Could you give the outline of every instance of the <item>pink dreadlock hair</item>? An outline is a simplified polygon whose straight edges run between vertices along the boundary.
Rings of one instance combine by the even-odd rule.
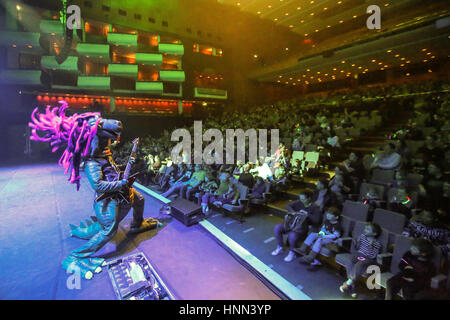
[[[62,106],[56,107],[47,106],[45,113],[39,113],[37,107],[33,111],[31,117],[32,122],[28,124],[32,129],[30,139],[36,141],[45,142],[49,142],[53,153],[62,147],[66,147],[59,161],[59,165],[64,166],[66,175],[70,171],[70,176],[68,180],[71,183],[77,185],[77,192],[80,187],[80,179],[79,170],[81,158],[88,154],[90,145],[97,132],[97,127],[102,119],[100,112],[89,112],[81,114],[75,114],[68,117],[64,114],[69,104],[65,100],[58,101]],[[88,121],[94,118],[95,124],[91,126]],[[44,136],[38,135],[38,131],[44,133]]]

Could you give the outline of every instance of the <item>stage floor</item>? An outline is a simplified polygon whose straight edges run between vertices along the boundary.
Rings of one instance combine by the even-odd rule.
[[[61,262],[70,251],[82,245],[83,240],[70,237],[69,223],[76,225],[93,214],[93,192],[86,179],[82,178],[80,191],[76,192],[76,187],[68,182],[62,168],[55,165],[41,165],[36,165],[0,168],[0,299],[116,299],[111,282],[105,269],[91,280],[82,280],[80,289],[68,289],[66,283],[69,276],[61,267]],[[159,229],[146,232],[132,238],[126,238],[124,225],[131,220],[131,211],[122,224],[116,237],[100,251],[111,259],[128,253],[143,252],[156,269],[163,280],[178,299],[216,299],[220,300],[243,299],[280,299],[214,240],[205,230],[198,225],[187,227],[174,219]],[[146,195],[145,217],[155,217],[159,214],[160,202]]]

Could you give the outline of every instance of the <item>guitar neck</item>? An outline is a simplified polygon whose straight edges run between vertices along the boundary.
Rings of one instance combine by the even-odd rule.
[[[130,161],[128,161],[123,177],[123,179],[128,179],[131,169],[131,165]]]
[[[123,177],[123,179],[128,179],[131,169],[132,164],[131,161],[132,156],[134,159],[136,154],[138,143],[139,143],[139,139],[138,138],[133,141],[133,148],[131,152],[130,157],[127,164]]]

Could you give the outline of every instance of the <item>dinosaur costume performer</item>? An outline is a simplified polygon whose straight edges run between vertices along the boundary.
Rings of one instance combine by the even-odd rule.
[[[68,272],[78,271],[86,279],[91,279],[94,273],[101,273],[101,267],[105,265],[105,259],[91,257],[116,235],[119,224],[133,207],[133,220],[130,226],[130,233],[137,233],[157,227],[161,225],[156,219],[143,219],[143,215],[145,198],[131,187],[132,182],[125,179],[119,180],[120,173],[119,166],[114,162],[110,148],[111,143],[119,139],[122,129],[122,122],[115,120],[101,118],[100,113],[91,112],[66,116],[65,111],[68,106],[67,101],[60,101],[61,107],[53,107],[47,106],[45,113],[39,113],[37,108],[33,111],[29,125],[32,129],[30,140],[49,142],[54,152],[63,147],[65,150],[58,163],[65,168],[65,174],[70,173],[69,181],[76,186],[78,192],[80,185],[80,164],[84,161],[86,176],[97,197],[103,194],[109,194],[113,197],[94,202],[95,217],[76,227],[71,224],[71,235],[88,241],[80,248],[71,252],[62,263],[63,268]],[[135,161],[131,157],[131,164]]]

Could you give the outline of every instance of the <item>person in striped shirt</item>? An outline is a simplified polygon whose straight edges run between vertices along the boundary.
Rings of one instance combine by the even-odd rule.
[[[371,265],[376,265],[376,260],[378,255],[382,249],[382,244],[378,239],[381,234],[381,227],[374,223],[367,223],[364,229],[364,231],[353,244],[355,250],[349,263],[346,267],[348,279],[338,288],[343,293],[350,293],[354,299],[357,295],[355,288],[355,283],[360,277],[366,273],[367,268]]]

